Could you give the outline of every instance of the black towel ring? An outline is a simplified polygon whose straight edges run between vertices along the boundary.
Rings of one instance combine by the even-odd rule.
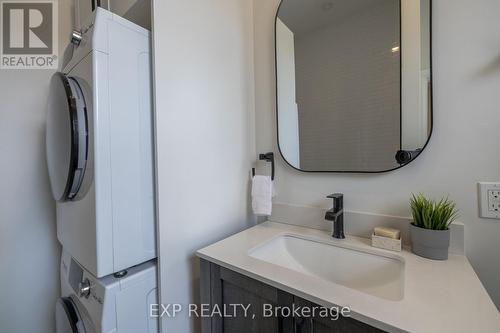
[[[271,164],[271,180],[274,180],[275,174],[275,167],[274,154],[273,152],[269,152],[264,154],[259,154],[259,160],[260,160],[272,163]],[[252,168],[252,176],[255,176],[255,168]]]

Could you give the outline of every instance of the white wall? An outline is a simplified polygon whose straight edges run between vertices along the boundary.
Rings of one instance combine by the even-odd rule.
[[[113,12],[121,16],[122,16],[132,7],[138,2],[145,2],[148,0],[109,0],[109,9]]]
[[[408,200],[411,192],[421,192],[436,197],[449,194],[461,210],[461,219],[466,225],[466,251],[471,262],[496,304],[500,307],[500,263],[498,257],[500,250],[500,220],[478,219],[476,181],[500,181],[500,150],[498,146],[498,125],[500,121],[500,47],[498,40],[500,4],[497,0],[436,0],[433,5],[434,89],[434,133],[428,147],[417,160],[399,171],[376,175],[306,174],[287,168],[281,159],[277,158],[276,183],[278,195],[275,201],[290,203],[326,207],[331,204],[324,196],[334,192],[344,192],[346,209],[394,215],[409,215]],[[275,96],[273,28],[278,0],[255,0],[254,15],[255,19],[256,141],[258,151],[277,150],[274,106]]]
[[[55,205],[50,190],[45,158],[45,127],[46,105],[50,77],[54,72],[50,70],[0,70],[0,242],[0,328],[0,332],[30,332],[51,333],[55,332],[54,306],[60,291],[59,265],[60,257],[60,247],[56,237]],[[72,24],[72,0],[59,0],[59,55],[62,56],[62,49],[68,42]]]
[[[111,11],[151,31],[151,0],[109,0],[109,7]]]
[[[205,0],[156,0],[153,4],[155,73],[157,157],[159,239],[160,285],[161,303],[186,303],[199,301],[199,263],[194,254],[196,250],[252,225],[253,221],[249,208],[248,191],[251,166],[256,157],[254,135],[253,55],[252,2],[228,0],[209,1]],[[162,324],[163,332],[199,332],[199,323],[195,320],[186,318],[187,311],[174,319],[163,318]]]

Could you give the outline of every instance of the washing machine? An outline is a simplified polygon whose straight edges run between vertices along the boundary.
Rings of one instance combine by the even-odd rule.
[[[57,300],[55,309],[56,313],[56,333],[158,333],[158,321],[156,317],[151,317],[149,312],[152,304],[157,304],[157,279],[156,260],[152,260],[129,269],[116,276],[112,275],[101,278],[96,278],[73,259],[67,252],[63,251],[60,270],[61,278],[61,297]]]
[[[73,36],[74,47],[73,56],[62,72],[55,74],[51,80],[47,117],[46,141],[47,163],[52,193],[56,203],[57,225],[57,237],[67,252],[94,276],[102,277],[155,258],[155,217],[154,202],[152,109],[150,32],[102,8],[96,8],[89,21],[85,24],[80,36]]]

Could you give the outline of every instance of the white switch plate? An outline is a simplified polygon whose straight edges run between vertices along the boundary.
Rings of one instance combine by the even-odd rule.
[[[480,217],[496,219],[500,219],[500,183],[484,182],[480,182],[478,185],[479,207],[479,211]]]

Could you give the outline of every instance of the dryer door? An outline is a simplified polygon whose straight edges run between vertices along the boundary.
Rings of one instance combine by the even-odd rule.
[[[88,333],[85,328],[84,324],[77,308],[73,301],[68,297],[63,297],[57,300],[56,307],[56,333]]]
[[[87,108],[82,90],[76,79],[57,72],[51,79],[50,95],[48,105],[46,141],[47,162],[52,192],[55,200],[61,202],[72,200],[76,199],[84,178],[88,152],[88,131]]]

